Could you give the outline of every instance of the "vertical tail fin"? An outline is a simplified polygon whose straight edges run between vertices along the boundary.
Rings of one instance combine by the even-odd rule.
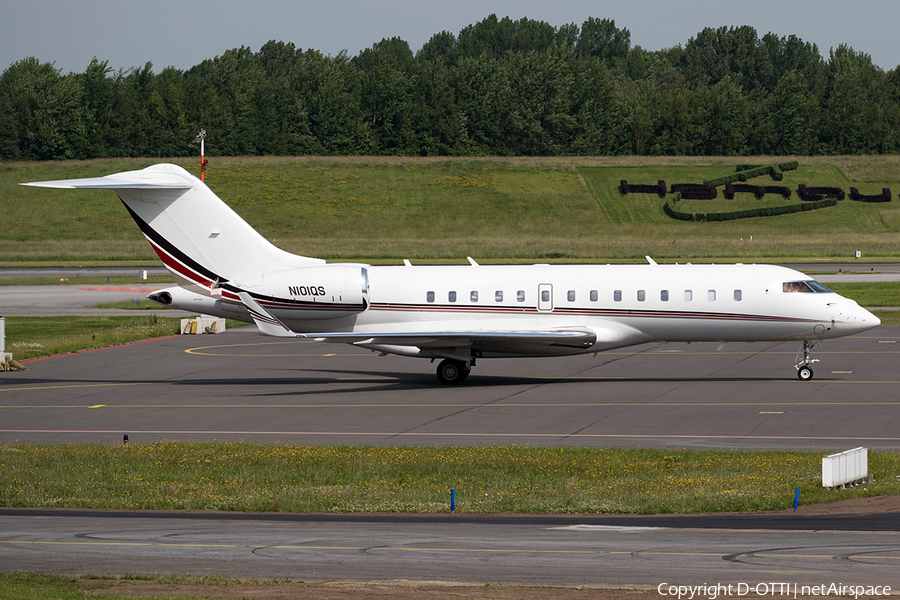
[[[198,178],[176,165],[158,164],[139,171],[125,172],[98,178],[39,182],[25,184],[39,187],[111,189],[116,192],[156,252],[182,286],[210,290],[226,280],[242,287],[258,285],[262,281],[262,273],[323,264],[323,260],[290,254],[276,247],[266,240],[220,199]]]

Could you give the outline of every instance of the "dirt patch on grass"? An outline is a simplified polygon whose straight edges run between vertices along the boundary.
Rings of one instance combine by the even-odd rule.
[[[816,514],[820,515],[827,514],[864,514],[877,513],[900,512],[900,495],[890,495],[886,496],[860,497],[833,502],[814,504],[806,506],[799,506],[795,514]],[[791,509],[785,509],[771,512],[766,514],[782,514],[795,512]]]
[[[108,594],[118,593],[138,597],[196,597],[235,600],[251,599],[270,600],[378,600],[382,599],[401,600],[458,600],[462,599],[495,600],[583,599],[596,600],[650,600],[661,597],[654,586],[626,587],[617,588],[582,586],[575,587],[502,585],[498,584],[464,584],[437,582],[396,581],[390,582],[335,581],[325,582],[237,582],[227,585],[206,585],[156,584],[149,582],[125,580],[105,589],[87,591],[85,595],[102,597]],[[768,597],[751,593],[741,596],[741,600],[772,600]],[[873,600],[867,596],[861,596],[856,600]],[[96,581],[89,581],[80,583],[96,584]]]
[[[248,599],[273,600],[373,600],[377,599],[416,600],[486,599],[491,600],[583,599],[600,600],[644,600],[657,595],[655,589],[617,589],[581,587],[527,586],[491,584],[460,584],[456,583],[400,581],[396,582],[333,581],[323,582],[237,582],[227,585],[158,584],[151,582],[124,580],[104,589],[87,591],[86,595],[99,597],[115,593],[133,596],[162,597],[172,596],[243,600]],[[96,581],[86,581],[87,586],[96,585]]]

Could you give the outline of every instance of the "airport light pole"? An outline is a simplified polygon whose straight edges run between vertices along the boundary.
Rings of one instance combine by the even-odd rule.
[[[201,147],[201,163],[200,167],[201,181],[205,181],[205,166],[208,164],[205,158],[205,141],[206,133],[205,129],[201,129],[199,133],[189,145],[189,148],[193,148],[198,142]]]

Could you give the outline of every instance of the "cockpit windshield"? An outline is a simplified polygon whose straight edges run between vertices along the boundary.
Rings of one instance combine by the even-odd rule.
[[[783,293],[833,293],[832,291],[820,283],[814,280],[807,280],[803,281],[783,282]]]

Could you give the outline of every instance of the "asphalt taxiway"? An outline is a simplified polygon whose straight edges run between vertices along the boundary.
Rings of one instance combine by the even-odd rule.
[[[0,443],[120,442],[126,433],[133,444],[165,439],[242,440],[309,444],[618,446],[786,449],[900,448],[900,345],[900,326],[882,326],[854,337],[824,341],[814,352],[816,377],[801,383],[792,367],[799,343],[713,344],[651,344],[599,354],[565,358],[484,360],[461,386],[440,386],[428,361],[378,355],[350,346],[259,337],[253,326],[216,335],[176,336],[110,348],[26,361],[28,371],[0,373]],[[855,584],[900,586],[900,514],[649,517],[598,516],[296,515],[0,509],[0,570],[69,573],[226,575],[307,579],[429,579],[450,581],[628,585],[730,583]]]
[[[181,336],[24,362],[29,371],[0,373],[0,442],[119,442],[125,433],[135,442],[165,439],[250,440],[321,444],[426,445],[510,444],[601,447],[668,446],[703,448],[805,449],[866,447],[900,449],[900,369],[900,326],[882,326],[854,337],[824,341],[814,352],[816,377],[810,382],[798,381],[793,366],[799,343],[730,344],[718,352],[716,344],[651,344],[599,354],[560,358],[482,360],[460,386],[440,386],[429,361],[377,354],[351,346],[259,337],[253,326],[217,335]]]
[[[861,585],[900,588],[900,534],[895,532],[896,514],[862,518],[856,516],[800,517],[713,515],[687,517],[390,515],[315,515],[23,510],[0,509],[0,570],[31,571],[76,574],[102,572],[112,574],[145,573],[232,576],[258,578],[451,581],[581,585],[676,585],[733,584],[735,597],[741,583],[764,596],[794,596],[785,589],[755,588],[759,585]]]

